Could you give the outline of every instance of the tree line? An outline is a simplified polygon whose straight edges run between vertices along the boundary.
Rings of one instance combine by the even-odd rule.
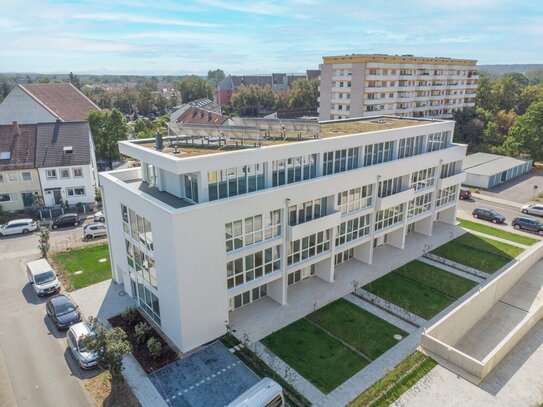
[[[455,140],[469,145],[469,152],[487,152],[537,160],[543,159],[543,76],[536,72],[526,75],[519,73],[508,73],[496,78],[482,74],[479,80],[475,107],[454,112],[453,116],[456,122],[455,131]]]

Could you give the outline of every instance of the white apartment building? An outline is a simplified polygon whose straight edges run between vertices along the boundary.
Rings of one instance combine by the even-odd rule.
[[[264,295],[285,306],[289,300],[289,287],[307,278],[319,278],[334,285],[335,265],[353,258],[372,264],[374,247],[386,244],[402,249],[409,232],[431,235],[435,221],[454,223],[459,186],[466,176],[461,170],[467,147],[451,142],[455,122],[380,116],[321,123],[319,139],[258,139],[251,143],[230,139],[213,144],[210,138],[168,137],[163,140],[129,140],[119,142],[121,153],[141,161],[141,167],[100,173],[107,221],[113,277],[183,353],[223,335],[231,315],[240,307],[250,307]]]
[[[416,57],[409,55],[353,54],[351,55],[323,57],[320,78],[319,120],[330,120],[379,115],[395,115],[405,117],[450,118],[454,111],[475,105],[478,74],[476,68],[476,60]]]

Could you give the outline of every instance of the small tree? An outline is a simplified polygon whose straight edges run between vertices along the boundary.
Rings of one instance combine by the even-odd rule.
[[[158,341],[155,337],[151,337],[147,342],[147,348],[150,355],[155,359],[159,358],[162,354],[162,345],[159,340]]]
[[[151,328],[148,323],[144,322],[140,322],[135,326],[134,331],[136,340],[138,343],[142,343],[146,341],[148,335],[151,330]]]
[[[123,368],[122,363],[123,356],[131,352],[131,345],[126,339],[126,333],[121,328],[117,327],[110,329],[106,328],[101,321],[94,317],[89,317],[89,324],[95,335],[92,337],[86,337],[82,340],[84,344],[90,352],[96,352],[98,359],[98,364],[101,368],[109,370],[113,380],[119,377]]]
[[[50,236],[49,229],[45,227],[40,227],[39,230],[39,241],[38,248],[42,257],[47,259],[47,255],[50,248],[50,245],[49,240]]]

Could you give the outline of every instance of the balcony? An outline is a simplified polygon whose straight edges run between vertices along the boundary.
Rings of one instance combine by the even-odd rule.
[[[466,173],[464,172],[460,172],[460,173],[442,179],[442,178],[438,179],[437,186],[438,189],[443,189],[451,186],[460,184],[464,182],[466,178]]]
[[[320,232],[337,226],[341,221],[341,211],[336,211],[328,215],[300,224],[292,226],[289,225],[287,229],[287,236],[288,240],[292,241],[300,239],[306,236]]]
[[[415,197],[415,192],[414,188],[410,188],[404,191],[385,197],[377,197],[376,202],[376,211],[378,211],[393,207],[403,203],[405,203],[411,200]]]

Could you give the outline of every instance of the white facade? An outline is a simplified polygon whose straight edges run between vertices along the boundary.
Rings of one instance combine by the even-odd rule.
[[[478,76],[476,69],[476,61],[459,59],[414,57],[410,55],[399,56],[385,55],[347,55],[339,56],[323,57],[324,62],[321,66],[319,108],[319,120],[326,120],[379,115],[396,115],[406,117],[421,117],[438,118],[451,117],[454,111],[475,106],[475,101]]]
[[[71,205],[79,203],[91,203],[95,202],[96,185],[94,171],[91,164],[83,165],[58,167],[38,168],[39,177],[45,206],[48,207],[58,204],[63,204],[67,201]]]
[[[46,122],[54,122],[58,117],[52,112],[32,98],[29,94],[22,90],[19,86],[15,86],[0,104],[0,125],[11,124],[14,120],[20,124],[32,124]]]
[[[334,283],[335,264],[354,257],[371,265],[374,245],[388,244],[403,249],[406,234],[413,231],[431,236],[434,220],[454,223],[459,184],[465,179],[461,164],[466,152],[466,146],[452,143],[453,121],[421,121],[420,125],[249,149],[182,158],[129,141],[120,142],[120,153],[142,160],[142,168],[113,171],[101,175],[114,280],[123,284],[128,294],[138,299],[150,316],[184,353],[224,334],[232,310],[265,295],[282,304],[288,304],[287,287],[303,278],[318,278]],[[291,169],[278,169],[278,161],[284,159]],[[237,196],[221,197],[224,193],[232,194],[241,190],[249,192]],[[136,264],[136,247],[141,260]],[[223,175],[228,180],[215,183]],[[127,247],[134,257],[127,256]],[[241,178],[235,172],[244,171]]]

